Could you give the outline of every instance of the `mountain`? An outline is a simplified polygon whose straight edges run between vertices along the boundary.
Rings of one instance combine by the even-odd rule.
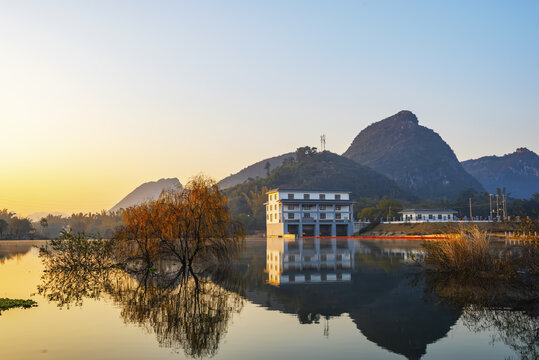
[[[294,153],[287,153],[281,155],[266,159],[262,160],[243,169],[237,173],[231,175],[221,180],[218,184],[221,189],[226,189],[251,179],[263,178],[267,176],[266,163],[270,162],[269,172],[276,168],[280,166],[286,158],[295,157]]]
[[[149,201],[157,199],[163,190],[176,190],[180,191],[184,188],[177,178],[169,178],[167,179],[161,179],[157,181],[149,182],[143,184],[138,187],[121,200],[121,201],[109,210],[111,212],[126,208]]]
[[[268,199],[264,192],[264,186],[268,189],[280,187],[284,188],[334,190],[343,190],[351,192],[352,199],[359,199],[359,197],[380,198],[386,196],[396,199],[402,199],[415,200],[414,196],[402,189],[393,181],[384,175],[342,156],[326,151],[319,153],[307,147],[297,149],[295,159],[291,157],[285,160],[281,166],[276,168],[267,177],[248,181],[225,190],[232,213],[236,216],[242,216],[249,228],[262,229],[265,224],[265,210],[264,202]]]
[[[487,191],[491,193],[495,193],[497,188],[501,188],[505,187],[512,197],[521,198],[529,198],[535,193],[539,193],[539,157],[536,153],[525,148],[518,148],[515,152],[501,156],[487,156],[462,162],[464,169],[480,181]]]
[[[392,116],[372,124],[360,132],[343,155],[363,165],[370,167],[394,180],[400,186],[411,191],[418,196],[426,198],[455,197],[463,191],[471,188],[478,191],[484,191],[483,187],[475,178],[465,171],[450,147],[436,132],[418,124],[418,118],[410,111],[402,111]]]

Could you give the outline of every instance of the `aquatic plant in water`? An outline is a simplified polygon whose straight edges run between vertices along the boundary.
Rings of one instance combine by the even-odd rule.
[[[29,308],[37,306],[36,302],[30,299],[25,300],[21,299],[0,298],[0,315],[2,311],[7,310],[13,308]]]

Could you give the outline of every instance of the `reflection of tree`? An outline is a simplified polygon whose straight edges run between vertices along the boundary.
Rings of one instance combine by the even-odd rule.
[[[495,331],[493,338],[494,341],[501,341],[511,347],[518,355],[522,360],[535,359],[539,359],[539,318],[522,311],[510,311],[502,309],[494,309],[482,308],[475,306],[471,306],[464,310],[462,318],[465,325],[472,331]]]
[[[163,346],[177,350],[183,349],[188,356],[198,357],[215,355],[233,314],[240,311],[243,303],[241,297],[212,281],[210,275],[190,276],[183,268],[179,271],[167,272],[144,270],[132,273],[116,269],[111,269],[104,271],[89,271],[81,269],[77,271],[70,271],[55,269],[44,272],[43,281],[37,290],[51,301],[57,302],[59,306],[80,305],[85,298],[97,298],[108,297],[120,306],[122,319],[127,323],[136,324],[155,334],[159,343]],[[223,279],[233,284],[238,284],[235,277],[228,276]]]
[[[463,309],[462,319],[465,326],[472,331],[476,332],[483,331],[494,331],[493,341],[501,341],[511,347],[518,355],[523,360],[539,358],[539,318],[537,318],[537,307],[538,291],[536,286],[512,281],[474,281],[467,278],[452,276],[447,276],[431,273],[426,273],[426,293],[433,293],[444,302]]]
[[[83,268],[72,270],[68,270],[58,269],[45,271],[42,277],[42,282],[38,287],[38,293],[46,297],[49,301],[56,302],[60,308],[64,306],[68,307],[72,305],[80,306],[85,298],[98,299],[110,288],[113,276],[113,272],[118,272],[118,270],[89,271]]]

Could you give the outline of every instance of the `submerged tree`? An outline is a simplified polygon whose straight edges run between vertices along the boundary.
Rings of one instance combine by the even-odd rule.
[[[182,192],[163,192],[157,200],[127,209],[123,214],[125,224],[117,233],[115,237],[119,255],[128,260],[142,260],[147,266],[153,266],[158,258],[176,258],[186,269],[191,267],[196,259],[221,261],[237,256],[243,243],[244,233],[242,226],[232,219],[227,204],[227,199],[220,191],[215,181],[199,175],[189,182]]]

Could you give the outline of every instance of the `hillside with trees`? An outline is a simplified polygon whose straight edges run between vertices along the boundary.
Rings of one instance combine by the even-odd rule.
[[[369,168],[344,157],[327,151],[317,152],[316,148],[302,147],[297,149],[295,159],[287,158],[280,167],[273,170],[266,178],[254,180],[234,186],[226,191],[232,211],[245,225],[249,229],[263,229],[265,225],[265,209],[263,204],[267,199],[266,193],[270,188],[284,188],[334,190],[342,190],[351,191],[353,200],[357,200],[361,197],[379,199],[386,197],[397,199],[412,200],[416,198],[408,192],[402,189],[393,181],[387,177]]]
[[[518,148],[515,152],[501,156],[487,156],[462,162],[464,169],[480,181],[487,191],[491,193],[495,193],[497,188],[501,188],[505,187],[512,197],[519,198],[529,198],[535,193],[539,193],[539,156],[534,152],[526,148]]]
[[[218,182],[219,187],[223,190],[242,183],[260,178],[264,178],[270,174],[274,169],[282,165],[283,161],[288,158],[292,158],[296,155],[291,152],[259,161],[245,168],[240,171],[225,178]]]

